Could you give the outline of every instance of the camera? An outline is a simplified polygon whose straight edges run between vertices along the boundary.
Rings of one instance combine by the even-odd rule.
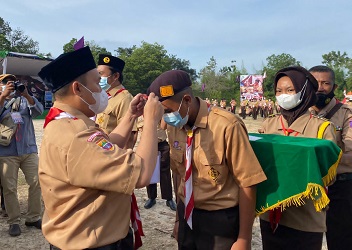
[[[15,81],[14,84],[15,90],[17,90],[22,93],[26,88],[26,87],[23,83],[19,81]]]

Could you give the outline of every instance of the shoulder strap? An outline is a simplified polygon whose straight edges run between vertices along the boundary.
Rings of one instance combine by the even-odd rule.
[[[331,124],[329,121],[324,121],[326,122],[323,122],[320,126],[318,130],[317,137],[318,139],[322,139],[325,131],[327,127]]]
[[[331,119],[331,118],[343,104],[340,102],[336,104],[325,116],[326,119]]]

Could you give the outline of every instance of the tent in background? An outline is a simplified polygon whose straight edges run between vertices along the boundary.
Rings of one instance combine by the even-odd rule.
[[[52,101],[52,97],[51,93],[47,88],[42,82],[38,75],[39,71],[50,62],[54,59],[50,58],[46,58],[33,54],[29,54],[14,52],[0,51],[0,71],[3,74],[12,74],[16,76],[18,80],[26,84],[27,84],[29,91],[41,102],[42,102],[45,108],[50,108]]]

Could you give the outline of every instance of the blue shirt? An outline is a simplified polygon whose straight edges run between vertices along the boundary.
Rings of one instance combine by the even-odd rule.
[[[16,132],[12,139],[10,144],[7,146],[0,146],[0,156],[20,156],[26,154],[36,153],[38,152],[36,143],[35,132],[33,123],[32,119],[42,114],[43,112],[43,106],[36,98],[32,96],[35,103],[34,105],[29,105],[27,99],[21,96],[16,98],[21,98],[20,106],[18,111],[22,118],[24,124],[19,124]],[[1,116],[0,121],[9,111],[10,113],[11,108],[5,110]]]

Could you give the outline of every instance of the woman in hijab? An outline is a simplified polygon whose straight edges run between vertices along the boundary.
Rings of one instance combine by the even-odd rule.
[[[308,109],[316,103],[316,92],[318,88],[318,84],[316,80],[305,68],[298,66],[293,66],[279,70],[275,76],[274,87],[277,102],[280,107],[281,114],[267,118],[263,123],[259,133],[276,134],[301,137],[316,138],[320,127],[326,120],[311,115]],[[326,230],[325,220],[326,216],[325,210],[317,213],[311,199],[306,199],[304,205],[297,207],[293,205],[282,211],[278,209],[267,212],[260,216],[260,221],[263,249],[298,249],[321,250],[322,246],[323,234]],[[336,142],[335,132],[332,125],[328,125],[323,133],[323,139],[327,139]]]

